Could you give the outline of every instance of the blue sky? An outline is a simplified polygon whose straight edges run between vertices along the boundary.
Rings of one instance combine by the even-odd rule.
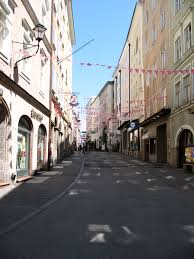
[[[122,1],[114,0],[73,0],[73,10],[76,39],[76,44],[74,47],[75,50],[89,41],[94,38],[93,42],[78,52],[73,57],[73,91],[79,92],[78,99],[81,107],[85,107],[89,97],[97,95],[100,90],[108,80],[112,80],[112,74],[114,70],[101,67],[91,66],[91,67],[79,65],[81,62],[102,64],[116,66],[118,62],[123,46],[125,42],[131,19],[135,6],[136,0],[120,0]]]

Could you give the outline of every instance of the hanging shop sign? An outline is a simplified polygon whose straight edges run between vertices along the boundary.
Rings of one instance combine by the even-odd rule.
[[[73,95],[75,96],[71,96],[70,103],[71,106],[78,106],[79,102],[78,104],[77,96]]]
[[[39,113],[34,111],[34,109],[32,109],[31,112],[31,118],[36,120],[40,122],[43,120],[43,115]]]

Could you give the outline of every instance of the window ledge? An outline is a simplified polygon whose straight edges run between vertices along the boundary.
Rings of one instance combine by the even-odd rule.
[[[22,72],[21,72],[20,76],[29,84],[30,84],[30,78]]]

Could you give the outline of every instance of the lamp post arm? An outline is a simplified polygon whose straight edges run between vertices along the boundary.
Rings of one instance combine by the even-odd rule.
[[[39,50],[39,45],[40,47],[39,42],[38,40],[38,45],[36,45],[37,49],[35,53],[35,54],[25,57],[24,57],[20,59],[15,63],[14,67],[17,67],[17,64],[21,61],[32,57],[37,54]]]

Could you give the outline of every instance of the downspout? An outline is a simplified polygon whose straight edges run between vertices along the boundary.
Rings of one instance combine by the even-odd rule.
[[[52,143],[51,136],[51,125],[52,107],[52,67],[53,53],[53,49],[52,47],[50,58],[50,77],[49,94],[49,109],[51,113],[50,114],[49,121],[49,125],[48,142],[48,170],[49,170],[51,165],[52,151],[52,146],[54,146],[50,144]],[[54,0],[51,0],[51,18],[50,35],[50,42],[52,45],[52,40],[53,40],[52,36],[53,28],[53,14]]]

